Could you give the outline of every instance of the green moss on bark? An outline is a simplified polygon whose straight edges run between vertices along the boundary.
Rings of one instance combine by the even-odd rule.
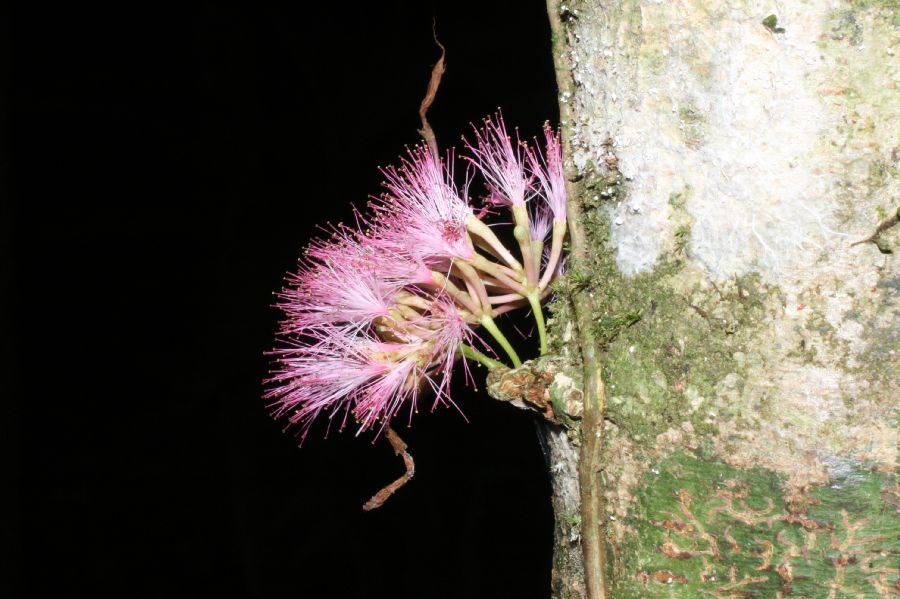
[[[834,597],[881,596],[879,590],[893,588],[899,579],[893,568],[900,551],[900,537],[897,533],[897,478],[850,462],[834,465],[831,485],[784,497],[782,478],[762,469],[740,470],[679,451],[651,467],[641,479],[632,511],[624,524],[632,530],[615,566],[617,573],[613,596],[622,597],[826,597],[834,584],[840,588]]]
[[[625,194],[625,181],[614,169],[602,175],[592,173],[577,184],[586,212],[585,228],[593,251],[589,263],[566,277],[566,286],[589,289],[599,310],[593,319],[595,338],[604,345],[604,379],[607,395],[607,417],[636,443],[652,443],[656,436],[674,425],[688,420],[698,433],[713,433],[718,419],[740,417],[740,407],[714,401],[730,385],[740,391],[747,365],[748,345],[766,314],[766,299],[779,298],[778,288],[763,284],[755,273],[718,284],[708,284],[700,277],[686,286],[684,252],[689,240],[690,221],[683,208],[690,189],[675,191],[671,197],[672,219],[681,224],[685,234],[673,238],[669,252],[652,271],[630,276],[621,273],[609,244],[610,224],[606,206],[619,200]]]

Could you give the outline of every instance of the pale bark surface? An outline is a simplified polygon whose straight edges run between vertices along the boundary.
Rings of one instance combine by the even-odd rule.
[[[900,274],[893,248],[900,252],[900,226],[883,231],[876,243],[852,244],[871,235],[900,206],[900,3],[858,0],[789,2],[636,0],[550,4],[565,138],[589,253],[571,266],[567,297],[589,297],[606,392],[601,471],[606,514],[606,588],[610,597],[887,597],[900,595],[900,530],[897,467],[900,348]],[[578,496],[574,450],[579,441],[577,407],[566,405],[554,412],[571,426],[557,429],[554,478],[558,556],[571,556],[577,505],[563,496]],[[554,347],[570,364],[552,390],[580,383],[571,305],[564,299],[556,303]],[[554,587],[557,596],[586,596],[576,568],[557,559]],[[554,407],[564,394],[553,391]]]

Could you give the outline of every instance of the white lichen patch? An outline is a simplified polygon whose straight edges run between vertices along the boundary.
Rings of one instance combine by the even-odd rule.
[[[877,298],[880,288],[869,288],[866,271],[838,285],[834,280],[816,287],[814,291],[791,298],[785,305],[769,311],[772,321],[755,333],[753,350],[734,362],[739,371],[723,376],[712,397],[704,397],[687,388],[691,409],[719,415],[704,421],[717,427],[716,451],[725,462],[736,467],[761,466],[784,474],[788,485],[796,488],[829,480],[823,460],[851,459],[889,472],[898,466],[898,433],[894,422],[900,385],[895,373],[900,361],[900,325],[895,316],[900,313],[900,303],[895,296]],[[893,270],[881,273],[883,277],[897,276]]]
[[[721,0],[620,3],[617,16],[600,10],[580,12],[572,27],[578,41],[571,54],[577,93],[570,99],[577,114],[591,116],[574,127],[575,164],[583,170],[603,159],[610,141],[628,185],[628,197],[611,208],[612,235],[620,268],[628,274],[654,268],[674,227],[668,200],[673,193],[690,188],[686,209],[693,218],[687,252],[717,279],[757,271],[770,280],[790,286],[836,252],[845,250],[864,223],[841,214],[842,175],[850,172],[860,186],[881,163],[876,156],[889,156],[896,140],[897,124],[878,122],[879,138],[873,145],[869,138],[848,153],[848,118],[872,116],[873,109],[864,108],[856,117],[834,106],[848,92],[859,73],[823,52],[822,39],[836,43],[831,18],[839,4],[824,0],[790,3]],[[887,31],[878,41],[867,41],[865,15],[853,20],[858,61],[877,60],[884,72],[879,80],[865,82],[880,89],[877,101],[883,109],[892,96],[895,110],[900,103],[895,80],[900,69],[897,55],[888,53],[894,42]],[[761,23],[769,14],[778,14],[778,34]],[[884,189],[881,202],[891,195]]]

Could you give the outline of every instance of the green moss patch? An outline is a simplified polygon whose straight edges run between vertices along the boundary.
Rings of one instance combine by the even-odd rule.
[[[894,568],[900,549],[897,511],[898,497],[896,476],[867,470],[863,465],[849,462],[834,465],[831,484],[785,498],[781,477],[761,469],[739,470],[722,463],[703,460],[684,452],[677,452],[651,467],[641,479],[632,511],[625,523],[632,531],[625,545],[611,549],[615,597],[826,597],[834,584],[839,588],[836,597],[879,596],[879,588],[895,588],[898,578]]]
[[[616,171],[604,176],[588,176],[578,184],[585,207],[585,227],[590,246],[599,250],[590,256],[589,263],[568,274],[562,288],[586,290],[593,296],[597,311],[594,318],[594,335],[604,351],[602,360],[607,398],[607,417],[618,425],[629,438],[640,444],[653,441],[656,435],[688,419],[698,433],[712,432],[719,418],[741,416],[733,406],[717,401],[725,385],[738,393],[743,384],[747,347],[766,312],[765,297],[779,297],[777,288],[763,284],[757,275],[751,274],[717,284],[705,283],[699,276],[696,285],[685,287],[683,275],[685,246],[689,241],[689,221],[682,218],[690,188],[673,192],[670,199],[672,218],[684,225],[681,236],[676,235],[671,248],[652,271],[627,277],[620,272],[609,244],[609,218],[604,206],[623,197],[625,183]]]

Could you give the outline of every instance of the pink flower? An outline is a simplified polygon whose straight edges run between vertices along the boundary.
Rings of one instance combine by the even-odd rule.
[[[422,338],[433,346],[433,354],[429,364],[429,383],[436,396],[436,403],[449,403],[455,406],[449,396],[449,385],[453,368],[456,361],[458,348],[464,343],[471,344],[475,339],[483,344],[466,321],[460,315],[459,311],[452,301],[444,296],[438,296],[431,304],[429,313],[422,318],[421,326],[431,332]]]
[[[345,425],[348,414],[352,412],[359,424],[359,431],[388,423],[406,403],[411,417],[417,408],[418,397],[423,388],[430,388],[435,394],[434,406],[444,403],[454,405],[447,392],[458,345],[472,338],[472,331],[447,299],[435,299],[426,315],[410,310],[412,318],[405,318],[399,313],[384,318],[384,326],[388,332],[380,338],[370,331],[323,325],[306,329],[303,338],[292,337],[288,347],[275,352],[279,368],[269,381],[278,385],[265,395],[273,400],[274,416],[289,415],[289,422],[299,425],[304,438],[312,422],[323,411],[330,413],[329,419],[342,411],[341,428]]]
[[[475,138],[475,145],[466,141],[466,146],[472,155],[468,160],[477,167],[485,178],[490,192],[489,201],[494,204],[520,206],[525,204],[531,179],[526,175],[523,163],[523,145],[517,142],[515,150],[508,134],[501,114],[499,112],[495,118],[485,118],[483,131],[473,127]]]
[[[462,342],[471,340],[472,331],[448,300],[435,300],[429,313],[407,321],[407,340],[403,343],[384,343],[374,354],[392,367],[385,378],[365,393],[357,397],[355,413],[361,424],[360,430],[374,426],[376,422],[387,423],[399,410],[404,403],[409,403],[409,419],[416,412],[418,395],[427,386],[435,395],[433,408],[443,404],[455,405],[449,395],[449,385],[457,355],[456,350]],[[392,399],[388,399],[389,394],[381,393],[387,388],[391,389]]]
[[[377,264],[370,258],[375,254],[368,254],[370,260],[365,260],[367,254],[357,241],[344,240],[337,242],[322,243],[311,249],[309,263],[300,266],[297,273],[287,275],[288,287],[279,294],[279,306],[287,316],[282,324],[282,331],[288,333],[301,333],[309,329],[326,325],[345,325],[358,328],[367,326],[377,318],[387,316],[395,295],[402,285],[388,282],[376,272]]]
[[[400,168],[390,167],[381,170],[385,177],[386,195],[369,203],[376,216],[373,222],[367,222],[373,229],[372,242],[379,250],[407,256],[413,262],[423,262],[427,265],[444,267],[455,259],[467,260],[473,257],[474,251],[466,227],[467,220],[474,215],[472,209],[460,194],[453,180],[453,172],[424,145],[409,151],[409,158],[403,158]]]
[[[531,211],[530,217],[531,225],[531,239],[534,241],[544,241],[549,234],[552,226],[551,220],[552,215],[551,211],[547,205],[543,203],[539,203]]]
[[[353,411],[360,425],[358,432],[371,428],[380,422],[384,426],[394,417],[404,403],[409,403],[410,419],[417,408],[418,396],[426,379],[423,363],[430,356],[430,349],[422,343],[399,344],[398,343],[372,343],[368,350],[370,357],[379,370],[378,376],[374,377],[352,392],[354,403]]]
[[[541,197],[552,212],[554,221],[561,222],[566,221],[566,198],[565,179],[559,134],[551,129],[549,125],[545,125],[544,130],[546,151],[543,155],[538,147],[528,149],[527,158],[529,170],[537,182],[537,195]]]
[[[398,167],[383,168],[385,194],[369,203],[370,215],[356,214],[356,228],[340,225],[327,228],[328,238],[312,240],[295,273],[288,275],[277,306],[285,313],[280,328],[281,348],[272,352],[276,364],[266,396],[276,417],[286,417],[304,439],[312,423],[323,413],[344,427],[351,416],[360,431],[382,428],[407,408],[411,420],[423,392],[434,393],[432,406],[455,405],[448,393],[452,372],[461,355],[493,368],[500,363],[471,346],[478,345],[493,353],[472,329],[482,325],[498,342],[516,366],[522,362],[492,318],[546,295],[549,282],[559,273],[565,226],[565,191],[558,135],[545,128],[546,155],[519,145],[514,149],[499,114],[476,133],[476,146],[468,146],[475,157],[470,159],[486,177],[494,203],[511,207],[524,268],[471,207],[467,201],[468,179],[460,190],[454,181],[453,154],[442,160],[425,146],[410,150]],[[538,320],[544,352],[543,319]],[[535,194],[543,200],[525,206]],[[550,249],[543,246],[549,235]]]
[[[327,327],[309,332],[310,340],[288,340],[289,347],[274,352],[279,369],[275,371],[269,381],[278,385],[266,393],[265,398],[273,400],[273,416],[278,417],[288,415],[289,422],[300,426],[301,438],[305,437],[312,422],[323,411],[330,413],[329,419],[343,410],[340,428],[342,429],[359,391],[385,375],[386,368],[375,359],[372,350],[375,342],[371,337],[355,335],[343,329]]]

